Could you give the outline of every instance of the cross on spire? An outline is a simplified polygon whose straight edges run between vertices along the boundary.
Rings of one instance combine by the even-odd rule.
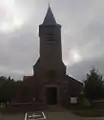
[[[50,0],[48,0],[48,7],[50,7]]]

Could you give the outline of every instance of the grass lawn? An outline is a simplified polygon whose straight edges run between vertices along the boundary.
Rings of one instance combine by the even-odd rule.
[[[104,117],[104,109],[80,109],[82,110],[78,109],[76,110],[72,110],[72,114],[73,113],[79,116],[84,117]]]

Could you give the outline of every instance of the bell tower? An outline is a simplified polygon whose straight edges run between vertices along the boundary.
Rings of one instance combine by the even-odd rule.
[[[39,27],[39,31],[40,43],[40,61],[41,65],[47,69],[48,70],[52,70],[59,69],[64,72],[66,72],[66,68],[62,61],[62,55],[61,40],[61,25],[57,24],[57,23],[53,14],[50,5],[47,12],[47,13],[43,22]]]

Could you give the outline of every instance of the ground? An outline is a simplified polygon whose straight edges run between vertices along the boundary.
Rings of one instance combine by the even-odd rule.
[[[85,116],[80,117],[74,114],[73,115],[73,111],[67,110],[60,107],[49,107],[45,112],[44,110],[47,120],[104,120],[104,117],[83,117]],[[23,113],[19,114],[0,114],[0,120],[24,120],[25,116],[25,114],[21,114]],[[83,113],[83,111],[80,112]]]
[[[104,117],[104,109],[79,109],[77,110],[72,110],[73,113],[79,116],[86,117]]]
[[[69,113],[70,112],[45,112],[47,119],[48,120],[80,120],[79,117],[75,116],[74,115]],[[24,114],[17,114],[15,115],[0,115],[0,120],[24,120]]]
[[[81,117],[75,116],[72,114],[68,112],[46,112],[47,120],[104,120],[104,118],[96,118],[98,117],[94,118],[95,117],[91,118]],[[0,120],[24,120],[24,114],[9,115],[1,115],[0,113]]]
[[[72,113],[68,110],[68,111],[65,109],[61,107],[57,106],[54,107],[50,106],[52,107],[47,107],[47,111],[46,109],[44,112],[46,116],[47,120],[81,120],[78,118],[81,118],[77,116]],[[0,114],[0,120],[24,120],[25,116],[25,114],[21,114],[23,113],[19,114],[13,114],[15,115],[11,114]]]

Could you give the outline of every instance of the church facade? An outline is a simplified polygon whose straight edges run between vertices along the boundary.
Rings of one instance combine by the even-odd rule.
[[[82,83],[81,83],[73,78],[72,78],[67,75],[66,74],[66,67],[62,60],[62,56],[61,37],[61,25],[57,24],[57,23],[52,12],[51,8],[49,7],[45,18],[43,22],[39,27],[40,46],[40,48],[39,53],[40,51],[40,56],[33,68],[34,73],[33,76],[24,77],[23,84],[23,85],[25,89],[26,95],[21,95],[21,99],[27,102],[28,101],[30,101],[34,99],[37,102],[41,102],[45,105],[59,105],[68,104],[68,101],[70,97],[79,97],[80,93],[82,89]]]

